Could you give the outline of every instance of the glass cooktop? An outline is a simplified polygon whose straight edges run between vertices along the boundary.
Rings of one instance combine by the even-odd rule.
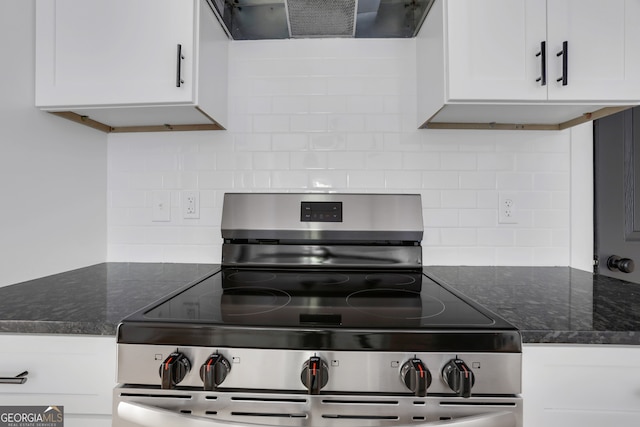
[[[419,272],[412,271],[344,271],[225,269],[185,289],[143,313],[143,319],[154,320],[250,326],[377,328],[459,328],[490,327],[496,324],[496,320],[489,314]]]
[[[123,344],[220,347],[283,349],[379,351],[521,352],[521,338],[517,329],[504,320],[448,287],[415,270],[363,271],[294,269],[278,270],[224,269],[185,287],[124,319],[118,327],[117,342]]]

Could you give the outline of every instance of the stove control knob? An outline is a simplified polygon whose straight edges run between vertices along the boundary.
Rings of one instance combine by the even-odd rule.
[[[444,367],[442,371],[443,379],[447,384],[458,396],[465,397],[470,397],[471,393],[471,389],[475,381],[474,375],[470,368],[460,359],[451,359]]]
[[[159,372],[161,379],[161,389],[170,389],[182,381],[191,368],[191,363],[185,355],[179,352],[174,352],[167,357],[159,368]]]
[[[225,379],[231,368],[229,361],[220,354],[211,354],[205,362],[200,368],[200,377],[204,383],[204,390],[211,391],[215,390]]]
[[[400,376],[402,381],[408,389],[412,391],[417,396],[422,397],[426,396],[427,390],[431,383],[432,379],[431,373],[420,359],[414,358],[404,364],[401,369]]]
[[[327,364],[320,357],[314,356],[304,363],[301,375],[301,380],[307,389],[309,394],[320,394],[320,390],[327,384],[329,376]]]

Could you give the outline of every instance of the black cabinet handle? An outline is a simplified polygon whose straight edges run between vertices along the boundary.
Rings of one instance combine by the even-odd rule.
[[[25,371],[13,377],[0,377],[0,384],[24,384],[27,380],[28,371]]]
[[[568,84],[568,42],[564,40],[562,50],[556,54],[558,57],[562,56],[562,76],[557,79],[557,83],[562,81],[562,85],[565,86]]]
[[[546,84],[547,78],[546,73],[547,75],[546,66],[546,41],[541,41],[540,46],[540,52],[536,53],[536,57],[540,57],[541,61],[541,76],[536,79],[537,82],[540,82],[541,86],[545,86]]]
[[[177,62],[176,83],[176,87],[181,87],[181,86],[184,82],[181,77],[181,73],[182,61],[185,58],[182,54],[182,48],[181,44],[177,44]]]

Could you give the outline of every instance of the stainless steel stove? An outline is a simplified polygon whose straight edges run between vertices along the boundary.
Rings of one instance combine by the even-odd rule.
[[[218,426],[413,426],[522,427],[521,372],[521,336],[515,327],[422,271],[422,209],[420,195],[388,194],[312,194],[234,193],[225,195],[222,220],[223,254],[220,270],[184,287],[123,320],[118,329],[118,386],[114,391],[114,427],[157,426],[213,427]]]

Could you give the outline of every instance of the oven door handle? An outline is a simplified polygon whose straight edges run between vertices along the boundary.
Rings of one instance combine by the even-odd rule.
[[[129,422],[134,426],[145,427],[239,427],[245,426],[249,424],[238,422],[204,418],[189,415],[137,403],[119,402],[117,408],[117,416],[122,420]],[[518,427],[516,416],[510,412],[498,412],[466,417],[453,420],[430,422],[400,426],[395,427],[436,427],[440,426],[453,427]],[[265,424],[252,424],[251,427],[273,427]]]

